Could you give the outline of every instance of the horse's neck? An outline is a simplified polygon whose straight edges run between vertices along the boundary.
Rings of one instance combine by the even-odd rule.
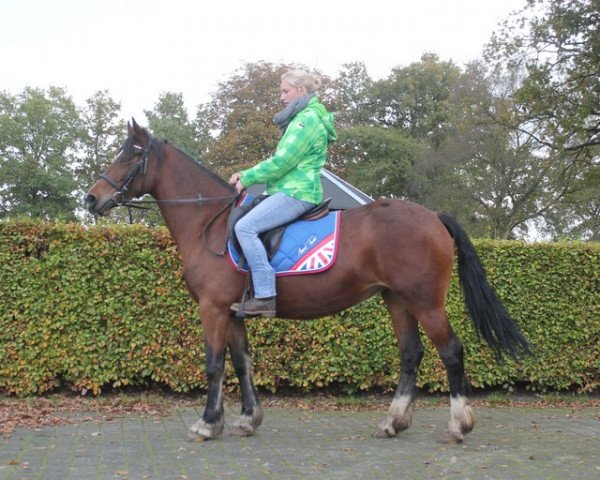
[[[191,200],[201,198],[207,199],[232,195],[231,191],[224,183],[188,158],[184,157],[181,153],[169,146],[165,146],[164,157],[159,168],[160,181],[158,181],[152,195],[158,202],[163,218],[175,241],[181,248],[187,238],[198,238],[198,233],[215,214],[225,206],[226,200],[222,202],[208,202],[204,204],[178,204],[160,203],[161,201],[176,200]]]

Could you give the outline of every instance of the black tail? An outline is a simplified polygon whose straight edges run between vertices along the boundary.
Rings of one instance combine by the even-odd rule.
[[[459,279],[465,299],[467,309],[477,332],[493,350],[496,358],[501,359],[505,353],[515,359],[531,353],[527,339],[523,335],[515,322],[510,316],[488,281],[482,264],[472,243],[466,233],[457,221],[449,214],[439,212],[438,216],[454,240],[458,256],[458,265]]]

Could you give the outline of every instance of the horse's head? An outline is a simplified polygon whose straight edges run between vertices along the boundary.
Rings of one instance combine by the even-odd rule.
[[[108,169],[90,189],[85,200],[86,205],[91,214],[105,216],[112,208],[126,204],[132,199],[150,192],[152,183],[148,177],[147,169],[150,158],[158,152],[156,142],[152,136],[132,119],[132,124],[128,124],[128,136],[115,159]]]

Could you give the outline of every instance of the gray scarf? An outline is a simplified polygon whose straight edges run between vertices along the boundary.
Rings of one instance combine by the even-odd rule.
[[[312,97],[316,95],[313,94],[304,94],[288,104],[285,109],[279,112],[274,116],[273,121],[279,128],[282,134],[284,133],[292,119],[302,110],[306,107]]]

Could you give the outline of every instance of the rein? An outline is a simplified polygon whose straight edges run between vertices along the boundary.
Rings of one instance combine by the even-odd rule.
[[[153,204],[176,205],[199,204],[211,203],[212,202],[218,203],[227,200],[234,200],[239,197],[236,195],[213,197],[202,197],[201,195],[197,198],[185,199],[147,200],[136,200],[134,199],[123,203],[118,206],[130,206],[134,208],[146,208],[137,205]]]

